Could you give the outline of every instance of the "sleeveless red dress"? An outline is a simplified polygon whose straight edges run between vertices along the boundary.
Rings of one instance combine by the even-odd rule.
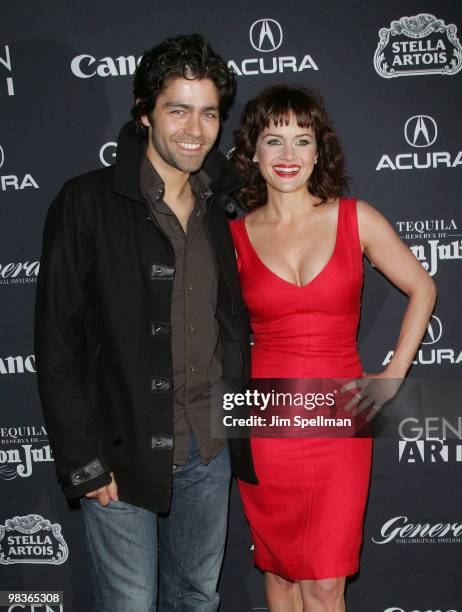
[[[363,521],[370,476],[372,440],[368,438],[253,438],[251,442],[258,486],[238,481],[244,508],[250,526],[254,544],[254,560],[258,567],[291,580],[318,579],[351,575],[358,571]],[[252,378],[338,378],[361,377],[362,371],[356,341],[363,278],[362,255],[359,237],[355,200],[341,199],[339,204],[336,242],[332,256],[318,275],[306,285],[300,287],[277,276],[260,259],[249,240],[244,218],[231,223],[243,295],[249,311],[254,338],[252,353]]]

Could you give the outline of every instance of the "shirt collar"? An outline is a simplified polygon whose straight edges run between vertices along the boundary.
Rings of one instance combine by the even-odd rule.
[[[163,202],[163,198],[165,190],[165,185],[163,180],[149,159],[144,155],[141,161],[140,170],[140,186],[141,192],[145,198],[152,203],[159,212],[171,212],[170,208]],[[201,169],[197,172],[190,175],[189,181],[196,203],[197,201],[201,206],[212,193],[210,186],[212,180],[204,170]]]

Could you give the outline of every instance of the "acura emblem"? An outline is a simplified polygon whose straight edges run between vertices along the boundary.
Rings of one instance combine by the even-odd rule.
[[[434,344],[438,342],[442,335],[442,323],[440,319],[436,316],[432,315],[427,327],[427,332],[421,344],[428,345]]]
[[[436,122],[432,117],[424,115],[417,115],[408,119],[405,125],[404,131],[406,140],[408,144],[414,147],[421,148],[431,146],[436,140],[438,131]]]
[[[253,48],[261,52],[270,52],[274,51],[280,47],[282,43],[283,37],[282,29],[279,23],[273,19],[266,18],[255,21],[250,28],[250,41]]]

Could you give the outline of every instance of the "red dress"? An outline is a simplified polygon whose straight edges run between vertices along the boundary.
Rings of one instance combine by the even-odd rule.
[[[368,438],[253,438],[251,440],[258,485],[238,481],[245,512],[250,525],[255,548],[254,559],[258,567],[291,580],[318,579],[351,575],[358,571],[363,521],[370,476],[372,441]],[[318,275],[306,285],[300,287],[277,276],[260,260],[249,239],[244,219],[231,222],[231,229],[236,251],[243,295],[249,311],[255,343],[252,352],[252,378],[337,378],[360,377],[362,372],[356,341],[363,273],[355,200],[342,199],[339,204],[336,242],[332,256]]]

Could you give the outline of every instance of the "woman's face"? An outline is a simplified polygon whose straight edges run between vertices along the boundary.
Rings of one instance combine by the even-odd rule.
[[[317,155],[317,148],[315,134],[311,127],[307,128],[298,127],[294,114],[291,114],[289,125],[276,126],[272,125],[261,132],[257,140],[254,161],[258,162],[261,174],[266,182],[268,187],[284,193],[293,192],[302,189],[306,190],[307,184],[313,171]]]

